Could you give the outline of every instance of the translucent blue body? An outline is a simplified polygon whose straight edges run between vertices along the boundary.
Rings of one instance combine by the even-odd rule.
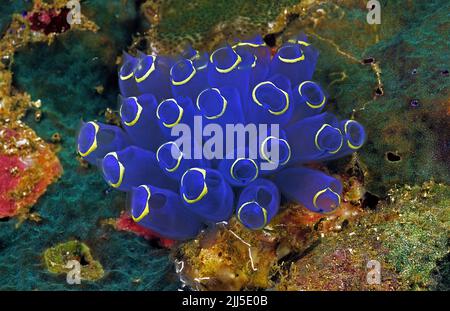
[[[102,169],[105,179],[109,185],[119,190],[125,191],[129,191],[134,187],[144,184],[151,184],[158,187],[173,189],[177,189],[177,183],[165,175],[163,171],[160,168],[154,152],[148,151],[135,146],[131,146],[119,151],[109,153],[103,158],[102,165]]]
[[[159,126],[165,140],[173,138],[172,131],[177,125],[184,124],[188,126],[189,128],[193,128],[194,124],[194,117],[196,114],[195,108],[190,98],[188,97],[178,97],[174,98],[168,98],[161,101],[158,106],[155,114],[157,119],[157,123]]]
[[[270,74],[281,74],[287,76],[293,85],[297,85],[301,82],[311,80],[313,75],[315,66],[318,58],[318,52],[311,44],[306,41],[306,37],[300,36],[290,40],[281,47],[274,56],[270,65]]]
[[[134,76],[137,88],[140,94],[150,93],[154,95],[158,102],[171,96],[170,77],[169,71],[174,61],[166,57],[162,57],[147,55],[141,55],[135,69]]]
[[[269,73],[269,66],[271,59],[271,52],[269,47],[265,43],[261,36],[257,36],[248,40],[239,41],[234,44],[233,47],[239,55],[243,55],[245,51],[253,55],[253,61],[251,65],[252,67],[250,78],[250,82],[249,89],[253,89],[254,86],[265,79]]]
[[[283,126],[288,123],[292,116],[293,110],[293,103],[291,87],[291,83],[286,76],[279,74],[275,74],[266,80],[261,82],[254,86],[248,99],[247,100],[247,122],[249,123],[262,124],[276,124]]]
[[[236,215],[243,225],[250,229],[255,230],[264,228],[278,212],[280,203],[280,194],[276,185],[270,180],[259,178],[254,181],[244,188],[239,197],[237,206]]]
[[[260,166],[260,175],[271,175],[283,168],[289,166],[292,162],[292,152],[291,147],[286,135],[285,131],[281,129],[278,134],[268,131],[264,139],[260,139],[259,145],[259,152],[258,163]]]
[[[321,113],[327,102],[327,96],[322,89],[318,84],[312,81],[302,81],[302,82],[294,86],[292,91],[294,104],[292,116],[290,123],[294,123],[302,119],[316,115]]]
[[[304,163],[323,158],[327,156],[337,154],[342,148],[344,139],[337,120],[331,113],[323,113],[318,115],[303,119],[286,128],[287,139],[291,147],[292,152],[291,161],[294,163]]]
[[[85,160],[94,165],[98,165],[106,154],[113,151],[120,150],[126,147],[130,144],[130,140],[123,130],[117,127],[93,121],[83,123],[78,136],[78,147],[77,145],[78,152]]]
[[[207,72],[207,66],[199,61],[187,59],[181,59],[172,67],[170,73],[172,92],[175,97],[186,96],[190,98],[192,102],[195,102],[199,93],[208,87]],[[207,58],[207,54],[203,57]],[[203,61],[207,61],[207,59]]]
[[[239,93],[235,87],[220,87],[218,88],[207,88],[202,91],[197,98],[196,103],[196,107],[204,119],[203,124],[206,125],[212,123],[220,125],[225,130],[226,124],[244,123],[244,116]]]
[[[340,206],[341,200],[342,185],[340,181],[319,171],[306,168],[292,168],[281,171],[275,176],[275,181],[281,192],[288,199],[301,204],[313,211],[321,213],[328,213],[333,211]]]
[[[211,223],[226,221],[230,218],[234,210],[234,197],[233,192],[230,186],[219,172],[213,169],[191,168],[183,175],[180,184],[180,192],[183,203],[190,211],[196,214],[205,221]]]
[[[154,231],[162,236],[177,240],[184,240],[192,238],[196,236],[202,228],[202,224],[196,216],[190,213],[183,207],[180,196],[175,192],[166,189],[155,187],[151,185],[142,185],[131,190],[131,213],[132,217],[137,223]]]
[[[123,58],[123,62],[118,72],[118,81],[120,92],[124,97],[131,97],[139,95],[139,92],[136,83],[134,73],[137,65],[139,61],[138,59],[124,52]]]
[[[235,87],[243,97],[248,94],[251,75],[252,66],[254,59],[248,51],[242,51],[239,53],[227,44],[226,46],[219,48],[210,55],[210,62],[208,66],[208,80],[211,87],[219,88],[225,86]]]
[[[344,138],[343,145],[341,149],[337,153],[333,154],[328,154],[321,159],[325,160],[330,160],[342,157],[353,153],[362,147],[366,139],[366,134],[364,129],[362,125],[358,122],[354,120],[344,120],[339,123],[339,127]]]
[[[157,120],[156,111],[158,104],[155,97],[151,94],[146,94],[136,97],[122,98],[122,102],[120,108],[120,113],[122,124],[122,126],[127,133],[133,145],[150,150],[155,151],[161,144],[165,142],[162,131],[158,125]]]
[[[259,177],[260,173],[260,168],[258,164],[258,159],[252,159],[249,153],[249,149],[235,149],[231,154],[227,154],[225,159],[221,160],[217,168],[231,186],[238,187],[243,187],[249,184]]]
[[[180,181],[184,173],[189,169],[195,167],[209,167],[209,162],[201,159],[197,159],[189,158],[183,153],[177,143],[170,141],[161,145],[158,149],[156,153],[156,157],[159,165],[162,171],[169,177],[177,181]]]

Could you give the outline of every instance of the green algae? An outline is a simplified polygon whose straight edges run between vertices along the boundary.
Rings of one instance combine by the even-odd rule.
[[[157,50],[172,54],[179,53],[181,48],[188,42],[198,49],[208,50],[225,41],[261,33],[264,35],[267,31],[269,23],[274,21],[277,16],[286,8],[300,2],[296,0],[283,0],[279,1],[263,0],[255,1],[225,0],[214,1],[200,0],[187,2],[182,0],[171,0],[167,1],[159,1],[156,6],[153,1],[148,1],[148,5],[152,11],[157,11],[162,18],[155,20],[151,26],[150,31],[153,35],[149,39],[149,44]]]
[[[398,213],[398,220],[380,224],[380,228],[383,232],[384,245],[389,251],[385,257],[386,261],[392,264],[401,277],[406,281],[411,289],[437,288],[440,280],[436,280],[432,272],[437,268],[438,262],[450,253],[449,243],[450,231],[450,187],[430,182],[421,186],[405,187],[392,191],[390,195],[392,201],[390,213]],[[450,271],[447,266],[447,271],[441,271],[448,278]]]
[[[229,1],[225,0],[217,1],[210,1],[206,0],[194,1],[189,4],[181,0],[171,0],[162,2],[161,13],[163,18],[157,27],[161,37],[170,39],[179,40],[191,37],[205,37],[217,24],[235,19],[239,16],[244,17],[250,21],[250,26],[260,26],[274,20],[283,8],[299,3],[298,1],[292,0],[273,1],[267,0],[253,2],[234,0]]]
[[[81,242],[75,240],[59,244],[46,250],[43,255],[46,266],[50,273],[67,275],[71,271],[72,267],[67,267],[67,265],[72,259],[80,263],[80,276],[81,280],[94,281],[101,279],[104,275],[104,271],[100,262],[94,259],[88,246]]]

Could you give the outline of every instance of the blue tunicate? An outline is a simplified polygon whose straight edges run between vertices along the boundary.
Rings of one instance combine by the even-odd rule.
[[[340,181],[335,178],[316,170],[301,167],[299,168],[288,168],[277,173],[275,177],[275,182],[284,196],[290,200],[301,204],[312,211],[322,213],[328,213],[333,211],[340,206],[341,200],[342,185]]]
[[[245,226],[250,229],[255,230],[264,228],[278,212],[280,201],[280,194],[276,185],[271,181],[266,179],[258,178],[247,186],[242,192],[239,197],[236,213],[239,221]]]
[[[195,168],[191,168],[183,174],[180,184],[180,193],[182,197],[183,204],[192,212],[196,214],[207,222],[217,223],[228,220],[234,211],[234,197],[233,192],[230,186],[219,171],[213,169]]]
[[[201,221],[194,215],[188,212],[182,205],[181,200],[179,195],[173,191],[148,185],[142,185],[131,190],[131,214],[134,221],[141,225],[154,231],[162,236],[177,240],[184,240],[195,237],[203,227]]]
[[[367,138],[363,126],[355,120],[338,120],[333,114],[323,111],[328,103],[328,93],[312,80],[318,56],[318,52],[303,33],[291,38],[278,49],[274,55],[261,36],[234,41],[231,45],[222,45],[210,54],[187,47],[179,56],[149,55],[139,52],[135,56],[125,53],[119,70],[120,108],[121,126],[114,126],[94,121],[83,123],[78,136],[78,153],[91,164],[101,166],[105,180],[112,187],[130,194],[132,218],[140,225],[168,238],[182,240],[194,238],[204,226],[227,221],[234,214],[245,227],[254,230],[262,229],[270,223],[280,208],[281,197],[294,201],[317,213],[330,213],[340,206],[343,191],[341,181],[322,172],[301,166],[346,156],[360,149]],[[235,130],[240,128],[245,133],[241,137]],[[259,134],[257,138],[249,134],[253,131]]]
[[[111,152],[105,155],[102,162],[102,168],[105,180],[107,181],[109,185],[119,190],[125,191],[129,191],[134,187],[144,184],[151,184],[158,187],[173,189],[177,189],[177,183],[164,174],[164,173],[160,168],[154,152],[142,149],[135,146],[131,146],[116,152]]]

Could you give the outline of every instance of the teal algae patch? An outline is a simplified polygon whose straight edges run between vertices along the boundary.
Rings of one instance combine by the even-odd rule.
[[[28,0],[2,0],[0,3],[0,35],[2,35],[9,25],[12,19],[12,14],[17,13],[22,14],[22,13],[31,9],[32,5],[32,1]]]
[[[111,226],[101,226],[101,220],[118,216],[126,205],[124,196],[119,193],[110,192],[95,168],[83,169],[77,159],[75,137],[82,118],[104,120],[102,112],[108,107],[116,108],[117,92],[115,59],[131,41],[131,35],[134,30],[129,23],[137,14],[131,0],[123,8],[123,0],[111,1],[82,1],[82,10],[92,13],[92,18],[101,27],[97,33],[72,31],[57,36],[52,44],[34,44],[26,47],[16,53],[13,67],[14,83],[17,88],[30,94],[33,100],[41,99],[43,115],[41,122],[36,122],[31,112],[24,119],[47,142],[56,131],[62,136],[61,149],[58,154],[64,170],[61,179],[50,187],[34,208],[42,217],[41,223],[26,222],[16,229],[16,220],[0,221],[0,274],[2,281],[0,289],[9,290],[174,290],[178,285],[168,251],[152,247],[147,241],[130,233],[116,232]],[[78,240],[88,244],[96,260],[102,263],[105,273],[104,277],[96,282],[83,282],[79,285],[68,285],[64,275],[57,276],[47,271],[41,256],[47,248],[70,240]],[[96,91],[95,86],[104,86],[104,91],[101,95]],[[123,14],[123,18],[108,18]]]

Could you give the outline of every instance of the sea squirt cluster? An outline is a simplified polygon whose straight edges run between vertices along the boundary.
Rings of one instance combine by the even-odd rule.
[[[121,127],[94,121],[83,123],[78,138],[78,152],[88,162],[101,168],[105,179],[111,187],[130,193],[131,214],[134,221],[168,238],[183,240],[195,237],[206,225],[227,221],[234,213],[242,224],[252,230],[263,229],[279,211],[281,196],[296,202],[317,213],[330,213],[341,204],[342,184],[338,179],[301,165],[313,162],[330,160],[350,154],[360,148],[366,139],[362,125],[353,120],[339,120],[333,115],[323,111],[328,97],[318,84],[311,81],[318,56],[317,51],[302,33],[282,45],[273,56],[260,36],[220,47],[210,55],[188,48],[177,58],[139,53],[136,57],[126,54],[119,70],[120,104]],[[258,141],[256,157],[250,156],[252,147],[250,140],[240,144],[222,159],[189,156],[171,133],[181,123],[191,128],[213,124],[223,129],[230,124],[268,124],[266,136],[262,141]],[[275,161],[267,152],[276,147],[279,155]],[[192,138],[190,149],[204,143]],[[275,164],[276,169],[264,169],[262,163]],[[276,133],[271,131],[271,125],[277,125],[280,130]]]

